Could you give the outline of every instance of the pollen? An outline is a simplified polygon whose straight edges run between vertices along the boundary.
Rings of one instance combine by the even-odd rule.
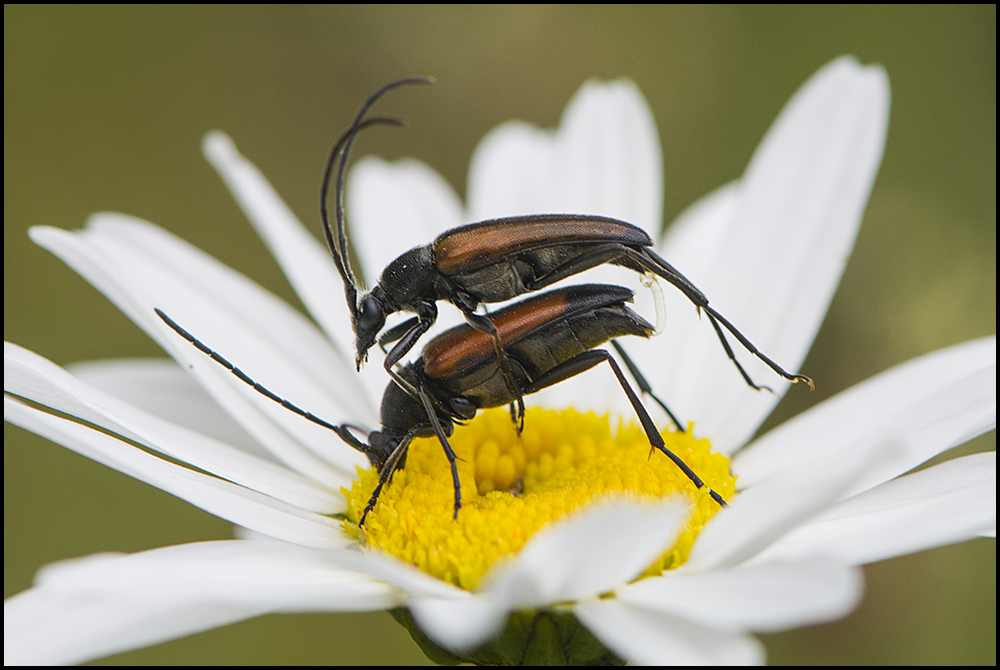
[[[651,575],[683,564],[699,531],[721,507],[709,496],[708,486],[729,501],[735,490],[735,478],[730,474],[728,458],[712,452],[708,440],[695,438],[691,432],[663,431],[666,447],[686,462],[708,485],[700,489],[663,454],[652,450],[648,439],[640,426],[592,413],[534,408],[527,411],[523,433],[518,436],[506,409],[487,410],[467,425],[457,427],[449,441],[459,459],[457,466],[461,487],[461,508],[455,520],[453,482],[449,464],[436,437],[417,439],[410,445],[405,467],[395,472],[360,531],[357,524],[379,479],[376,470],[361,470],[350,490],[343,489],[349,504],[344,529],[366,545],[388,552],[430,574],[470,591],[497,559],[517,552],[540,528],[593,502],[615,496],[641,500],[654,500],[680,495],[690,500],[691,514],[676,544],[645,571]]]

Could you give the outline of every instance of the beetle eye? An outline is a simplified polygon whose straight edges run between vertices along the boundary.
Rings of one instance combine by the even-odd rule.
[[[357,319],[358,327],[364,331],[372,333],[377,332],[381,329],[384,324],[385,320],[381,305],[375,297],[369,294],[363,298]]]

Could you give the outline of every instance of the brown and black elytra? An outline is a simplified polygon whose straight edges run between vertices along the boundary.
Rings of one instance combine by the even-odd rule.
[[[492,316],[474,313],[483,304],[501,302],[547,287],[560,280],[606,263],[657,276],[675,286],[700,310],[704,310],[726,352],[749,386],[759,389],[735,357],[722,328],[726,329],[751,353],[788,381],[812,383],[806,376],[788,373],[764,354],[712,307],[704,294],[672,266],[653,251],[653,241],[645,231],[629,223],[606,217],[571,214],[544,214],[501,218],[462,226],[443,233],[430,244],[407,251],[385,267],[375,288],[362,296],[348,261],[343,203],[345,171],[353,141],[360,130],[375,124],[400,124],[398,120],[380,117],[364,120],[369,109],[385,92],[405,84],[430,82],[430,78],[408,78],[385,85],[364,102],[351,125],[330,152],[321,192],[321,214],[325,236],[344,284],[356,339],[356,364],[359,370],[376,340],[383,348],[395,342],[384,359],[384,367],[395,380],[395,367],[437,319],[437,301],[448,301],[460,310],[471,327],[490,336],[502,372],[513,393],[517,388]],[[326,206],[331,178],[336,167],[335,231],[331,228]],[[417,315],[381,334],[387,315],[402,311]],[[517,396],[518,414],[523,417],[523,400]]]

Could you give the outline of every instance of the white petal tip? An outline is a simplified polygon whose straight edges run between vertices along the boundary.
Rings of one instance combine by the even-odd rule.
[[[214,165],[219,163],[231,161],[237,159],[240,155],[230,137],[222,131],[214,130],[207,133],[204,137],[202,143],[202,147],[203,153],[207,160]]]

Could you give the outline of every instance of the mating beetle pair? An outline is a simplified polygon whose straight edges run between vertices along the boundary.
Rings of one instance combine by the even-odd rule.
[[[414,78],[391,82],[371,95],[360,108],[352,124],[330,152],[321,192],[321,214],[324,232],[343,282],[356,336],[356,365],[360,368],[377,339],[381,347],[394,343],[383,364],[393,380],[385,391],[381,412],[382,432],[371,432],[368,445],[358,440],[343,425],[338,432],[344,440],[367,455],[380,472],[379,482],[361,518],[361,524],[393,472],[404,464],[407,446],[414,436],[436,434],[450,461],[455,489],[455,516],[460,508],[460,489],[453,451],[447,441],[454,421],[470,420],[478,409],[512,403],[523,426],[523,396],[573,376],[607,359],[641,421],[652,446],[667,454],[699,488],[704,483],[663,445],[663,441],[614,359],[596,347],[611,340],[643,391],[652,395],[647,383],[613,338],[624,335],[651,336],[653,328],[623,304],[633,294],[619,287],[590,285],[555,291],[510,306],[491,315],[475,314],[480,305],[506,301],[606,263],[666,279],[707,315],[725,351],[749,386],[759,390],[735,357],[722,328],[726,329],[751,353],[789,381],[812,383],[806,376],[788,373],[760,351],[710,304],[703,293],[652,249],[652,239],[637,226],[606,217],[556,214],[512,217],[470,224],[443,233],[429,245],[412,249],[387,265],[374,289],[359,297],[360,290],[349,264],[343,201],[345,171],[353,141],[361,130],[376,123],[399,124],[394,118],[364,118],[373,104],[389,90],[410,83],[428,83],[430,79]],[[429,342],[419,360],[398,370],[396,366],[436,320],[438,300],[450,302],[460,310],[469,325],[452,329]],[[335,231],[331,228],[326,206],[331,176],[336,165]],[[400,310],[417,314],[379,336],[387,316]],[[681,429],[681,424],[658,398],[654,396]],[[723,499],[712,490],[712,496],[723,506]]]
[[[362,525],[394,471],[404,466],[409,443],[417,436],[437,436],[451,464],[455,492],[454,516],[462,504],[454,453],[447,441],[456,423],[472,419],[478,409],[510,404],[523,423],[523,397],[608,361],[635,410],[653,448],[664,452],[700,488],[705,484],[682,460],[665,448],[662,437],[613,358],[598,346],[611,341],[641,389],[666,409],[613,338],[628,335],[650,337],[655,329],[626,306],[633,292],[617,286],[583,285],[537,295],[488,315],[475,314],[480,305],[505,301],[603,264],[613,264],[667,280],[705,312],[730,359],[751,388],[759,389],[734,356],[722,328],[728,331],[747,349],[788,381],[812,383],[806,376],[788,373],[761,352],[710,304],[704,294],[653,250],[649,235],[631,224],[605,217],[574,215],[533,215],[473,223],[444,233],[431,244],[408,251],[387,266],[373,290],[359,298],[359,287],[350,267],[343,205],[344,177],[352,143],[361,130],[375,124],[400,124],[395,118],[364,118],[370,108],[384,93],[403,84],[426,83],[427,79],[402,79],[382,87],[365,101],[350,127],[335,145],[326,167],[321,194],[321,212],[325,237],[343,281],[356,337],[356,363],[359,369],[376,340],[384,347],[395,342],[383,364],[392,379],[383,396],[380,418],[383,430],[370,432],[367,445],[352,434],[350,424],[332,425],[268,391],[157,310],[166,324],[259,392],[309,420],[335,431],[346,443],[364,453],[379,472],[379,482],[358,523]],[[452,302],[464,314],[468,325],[456,327],[431,340],[415,363],[396,367],[437,318],[437,300]],[[380,335],[388,315],[402,310],[417,314]],[[335,231],[330,225],[326,204],[335,167]],[[723,498],[712,490],[711,496],[724,507]],[[670,413],[679,430],[684,426]]]

